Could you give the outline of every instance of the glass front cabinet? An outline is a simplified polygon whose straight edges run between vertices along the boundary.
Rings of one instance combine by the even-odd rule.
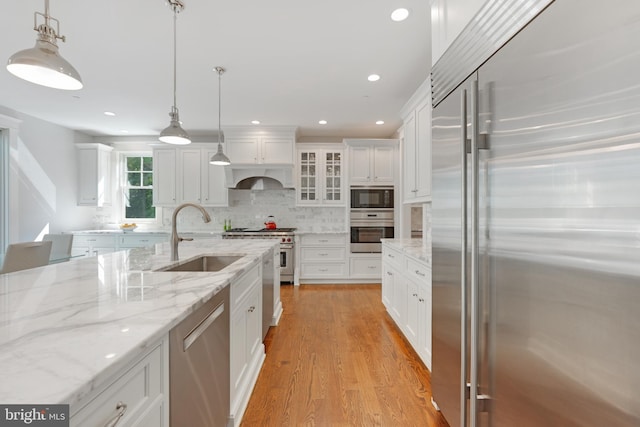
[[[298,143],[297,148],[297,205],[301,206],[308,205],[317,206],[321,205],[340,206],[345,205],[345,192],[343,186],[343,175],[344,151],[341,144],[320,144]]]

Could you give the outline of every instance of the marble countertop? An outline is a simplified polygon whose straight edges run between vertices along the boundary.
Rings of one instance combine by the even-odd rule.
[[[279,245],[275,240],[241,240],[202,239],[191,242],[182,242],[179,247],[180,263],[203,254],[222,255],[243,255],[241,259],[219,272],[157,272],[151,271],[171,264],[168,242],[149,248],[137,248],[8,274],[0,275],[0,364],[2,371],[0,402],[7,404],[13,403],[46,404],[65,403],[73,405],[128,364],[176,325],[236,278],[258,263],[266,252]]]
[[[399,238],[400,239],[382,239],[383,245],[386,244],[393,248],[398,250],[414,258],[431,265],[431,249],[424,246],[422,239]]]

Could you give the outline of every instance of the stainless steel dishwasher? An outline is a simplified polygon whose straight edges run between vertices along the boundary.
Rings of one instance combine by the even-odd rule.
[[[172,427],[222,427],[227,425],[230,406],[230,306],[229,285],[169,332],[170,370],[170,418]]]

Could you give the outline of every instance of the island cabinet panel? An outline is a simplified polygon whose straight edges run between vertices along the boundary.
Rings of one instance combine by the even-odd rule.
[[[239,279],[231,283],[230,349],[230,400],[231,404],[229,426],[239,426],[265,357],[265,349],[262,340],[262,284],[260,270],[260,266],[256,265],[248,271]]]
[[[70,426],[75,427],[111,426],[115,425],[119,427],[148,426],[169,427],[168,362],[168,342],[166,336],[138,361],[121,372],[89,395],[86,399],[70,408],[71,415]]]
[[[431,344],[432,282],[431,267],[425,262],[415,258],[383,242],[382,263],[382,301],[388,312],[427,367],[431,370]]]

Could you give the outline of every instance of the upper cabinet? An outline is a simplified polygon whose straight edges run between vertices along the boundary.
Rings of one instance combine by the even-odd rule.
[[[225,129],[225,141],[227,148],[226,154],[230,159],[233,165],[256,164],[294,164],[294,156],[295,128],[285,127],[287,128],[232,128],[229,130]]]
[[[446,50],[480,9],[487,0],[431,0],[432,64],[435,64]]]
[[[403,203],[421,203],[431,201],[431,173],[432,169],[431,156],[431,100],[429,90],[431,79],[427,79],[410,100],[403,110],[404,123],[401,131],[402,139],[402,172],[403,176],[402,185]]]
[[[341,144],[313,144],[303,143],[297,145],[296,177],[297,181],[296,189],[297,197],[297,205],[302,206],[312,205],[317,206],[325,205],[334,206],[341,206],[345,205],[344,181],[343,177],[344,169],[344,150]]]
[[[154,167],[154,177],[153,192],[154,206],[174,206],[186,202],[198,203],[204,206],[228,206],[228,190],[225,185],[225,174],[224,167],[209,164],[209,159],[217,152],[217,144],[209,144],[191,144],[185,147],[179,147],[163,145],[154,147],[153,151]]]
[[[395,185],[395,179],[396,145],[398,140],[392,139],[345,139],[344,142],[349,148],[349,183],[359,185]]]
[[[98,143],[80,143],[76,145],[77,149],[78,169],[78,205],[87,206],[95,206],[99,207],[111,204],[111,157],[112,147]]]

